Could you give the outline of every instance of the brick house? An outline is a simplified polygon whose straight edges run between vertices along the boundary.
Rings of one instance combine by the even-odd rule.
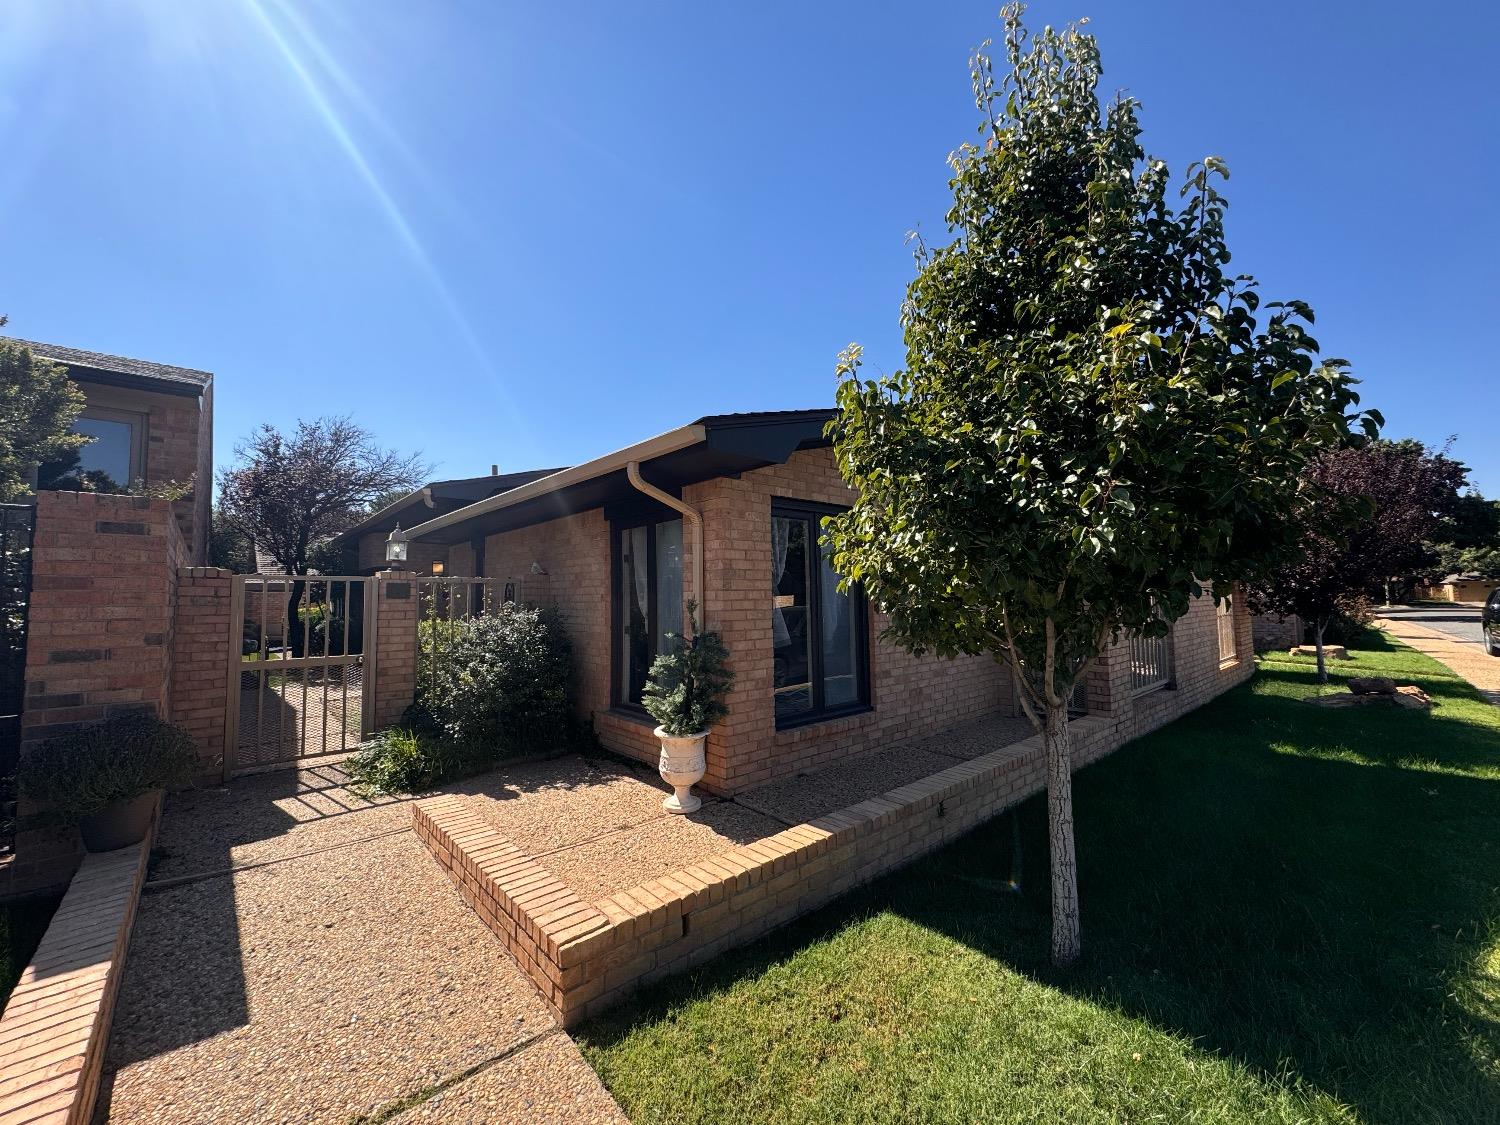
[[[443,552],[448,574],[503,579],[506,594],[520,601],[559,606],[574,645],[579,705],[607,749],[653,763],[659,750],[639,697],[651,660],[682,623],[686,602],[697,600],[704,625],[723,634],[736,674],[728,718],[709,735],[704,789],[726,795],[849,754],[931,733],[989,714],[1016,714],[1017,706],[1008,671],[991,658],[913,657],[880,639],[884,619],[857,594],[844,594],[819,544],[819,520],[852,502],[823,433],[830,410],[807,410],[711,416],[578,466],[543,476],[407,527],[409,562]],[[1251,674],[1250,616],[1240,607],[1201,598],[1176,625],[1170,642],[1125,641],[1095,667],[1077,702],[1090,713],[1112,718],[1114,744],[1169,721]]]
[[[369,575],[385,568],[385,549],[388,536],[398,525],[407,528],[560,471],[554,468],[500,474],[496,468],[489,475],[431,482],[367,517],[334,538],[332,545],[343,552],[344,560],[340,574]],[[410,568],[426,571],[439,562],[450,573],[473,577],[475,572],[474,549],[482,559],[483,539],[476,544],[413,544],[408,561]]]
[[[83,392],[87,405],[73,428],[96,439],[64,461],[41,466],[37,483],[38,491],[139,492],[173,484],[187,487],[187,494],[171,501],[192,563],[206,563],[212,483],[212,376],[209,372],[12,338],[36,355],[61,364]]]

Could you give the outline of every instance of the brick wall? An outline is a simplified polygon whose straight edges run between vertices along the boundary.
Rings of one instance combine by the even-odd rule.
[[[394,725],[415,696],[416,680],[416,630],[419,606],[415,573],[387,570],[377,575],[376,588],[369,593],[377,598],[376,638],[373,675],[375,706],[373,729],[380,730]]]
[[[22,723],[23,753],[43,739],[102,719],[120,711],[145,708],[166,716],[167,710],[177,569],[187,550],[168,502],[141,497],[46,491],[38,496],[26,673],[27,693]]]
[[[1303,627],[1301,620],[1297,616],[1283,617],[1267,614],[1256,614],[1252,616],[1253,636],[1253,647],[1256,652],[1263,652],[1276,649],[1288,649],[1302,643]]]
[[[373,532],[361,536],[358,541],[356,574],[369,574],[385,569],[391,565],[386,559],[388,532]],[[421,574],[431,574],[431,564],[435,561],[447,562],[450,548],[445,545],[416,542],[408,542],[408,560],[403,564],[405,568]]]
[[[45,740],[124,712],[146,710],[166,717],[171,688],[171,652],[175,641],[172,608],[177,590],[177,568],[188,551],[170,504],[163,500],[108,494],[41,492],[37,498],[24,708],[21,723],[22,757],[38,752]],[[25,829],[17,833],[14,858],[0,872],[0,897],[61,885],[70,878],[82,855],[76,832]],[[17,812],[23,818],[37,811],[21,792]]]
[[[173,665],[170,689],[170,719],[187,729],[197,743],[204,776],[221,776],[226,748],[224,744],[228,686],[227,660],[231,641],[230,614],[232,576],[229,570],[210,567],[185,567],[179,570],[172,656]]]

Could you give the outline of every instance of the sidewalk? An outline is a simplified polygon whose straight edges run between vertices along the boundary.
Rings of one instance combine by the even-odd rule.
[[[1500,657],[1489,656],[1481,646],[1414,622],[1397,618],[1379,618],[1379,626],[1391,636],[1442,663],[1475,686],[1490,702],[1500,706]]]

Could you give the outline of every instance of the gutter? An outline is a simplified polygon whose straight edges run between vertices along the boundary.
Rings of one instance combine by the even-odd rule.
[[[705,442],[708,428],[695,422],[599,458],[570,468],[445,514],[409,529],[406,534],[409,539],[416,539],[490,513],[504,510],[610,473],[627,469],[630,464],[651,460]],[[675,507],[679,502],[674,499],[670,503]]]
[[[701,514],[697,510],[643,479],[640,473],[640,461],[631,459],[626,466],[627,477],[632,486],[647,496],[680,513],[684,518],[690,531],[690,546],[693,556],[694,593],[703,627],[707,628],[707,616],[704,577],[703,530]]]

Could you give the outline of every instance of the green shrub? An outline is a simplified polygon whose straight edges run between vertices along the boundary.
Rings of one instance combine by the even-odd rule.
[[[149,714],[119,716],[91,727],[47,740],[21,763],[17,780],[20,793],[46,807],[31,820],[38,824],[72,825],[116,802],[129,800],[154,789],[183,785],[191,781],[200,764],[195,743],[183,729]]]
[[[439,735],[411,730],[395,729],[382,733],[343,762],[343,767],[355,789],[362,792],[393,795],[414,793],[429,789],[439,784],[481,772],[491,763],[489,757],[478,749],[459,745]]]
[[[669,634],[672,650],[657,657],[653,663],[642,695],[642,705],[668,735],[683,736],[706,731],[727,714],[725,699],[733,681],[733,674],[727,667],[728,652],[718,632],[698,632],[694,604],[690,602],[688,608],[693,635],[690,641],[677,634]]]
[[[1339,644],[1351,649],[1380,648],[1383,640],[1382,635],[1374,626],[1374,605],[1370,598],[1361,594],[1351,594],[1336,599],[1337,612],[1330,620],[1324,635],[1325,644]]]
[[[571,647],[556,609],[542,609],[506,604],[485,615],[464,620],[423,622],[420,633],[418,703],[444,735],[458,744],[479,747],[493,755],[559,749],[569,743],[573,735]]]

